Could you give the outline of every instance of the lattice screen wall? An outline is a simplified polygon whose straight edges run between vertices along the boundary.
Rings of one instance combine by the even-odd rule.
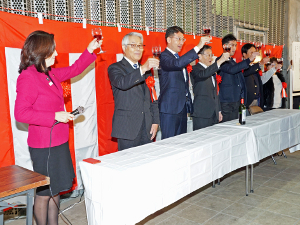
[[[82,18],[92,19],[88,23],[110,26],[116,26],[115,23],[121,23],[123,27],[131,27],[127,25],[138,25],[133,27],[135,29],[145,29],[139,26],[148,26],[152,30],[162,32],[169,26],[177,25],[183,28],[187,32],[198,34],[203,33],[202,29],[204,24],[212,26],[212,35],[221,37],[228,33],[236,33],[235,27],[263,32],[267,38],[266,42],[271,43],[280,44],[284,44],[284,24],[285,0],[0,0],[0,6],[7,8],[46,13],[49,14],[76,17],[78,19],[55,16],[49,16],[46,18],[63,21],[82,22]],[[263,39],[258,35],[253,36],[246,34],[240,36],[243,40],[250,41]],[[34,14],[4,10],[6,11],[29,16],[37,16]],[[102,23],[98,21],[111,22],[109,23]]]

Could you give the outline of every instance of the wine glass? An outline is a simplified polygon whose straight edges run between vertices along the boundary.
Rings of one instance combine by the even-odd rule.
[[[283,58],[278,58],[277,61],[277,63],[282,65],[283,63]],[[280,70],[281,72],[282,70],[282,66]]]
[[[226,52],[230,53],[231,49],[231,45],[229,44],[225,44],[223,47],[223,48]],[[230,60],[231,56],[230,58],[227,60]]]
[[[161,52],[161,46],[153,46],[152,49],[153,58],[155,58],[159,59]],[[160,67],[156,68],[159,69],[160,69]]]
[[[209,26],[203,26],[203,29],[205,36],[209,36],[211,31],[211,27]],[[213,43],[211,42],[207,42],[206,44]]]
[[[271,53],[271,50],[269,49],[264,51],[265,56],[270,57]]]
[[[255,46],[257,51],[260,51],[262,47],[262,42],[256,42]]]
[[[95,39],[96,37],[98,42],[99,41],[102,39],[102,32],[101,28],[93,28],[91,32],[92,32],[92,35]],[[106,52],[102,50],[101,46],[100,45],[100,49],[99,53],[96,54],[100,54]]]

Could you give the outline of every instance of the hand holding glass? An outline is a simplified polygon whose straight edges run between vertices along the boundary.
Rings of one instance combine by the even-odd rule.
[[[278,58],[277,61],[277,63],[283,65],[283,58]],[[282,71],[282,68],[279,70]]]

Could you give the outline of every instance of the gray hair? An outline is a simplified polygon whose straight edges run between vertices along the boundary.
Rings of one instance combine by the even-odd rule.
[[[122,42],[122,46],[125,45],[129,44],[129,37],[132,36],[136,36],[140,37],[142,44],[143,42],[143,35],[140,33],[136,32],[132,32],[127,34],[123,37]]]

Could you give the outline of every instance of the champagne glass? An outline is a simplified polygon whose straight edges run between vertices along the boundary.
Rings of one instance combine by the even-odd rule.
[[[264,51],[265,56],[270,57],[271,53],[271,50],[269,49]]]
[[[96,37],[98,42],[99,41],[102,39],[102,32],[101,28],[93,28],[92,31],[92,35],[95,39]],[[105,52],[106,51],[103,51],[101,47],[100,45],[100,49],[99,53],[96,54],[101,54]]]
[[[211,27],[209,26],[203,26],[203,29],[205,36],[209,36],[211,31]],[[213,43],[211,42],[207,42],[206,44]]]
[[[161,46],[153,46],[152,49],[153,58],[155,58],[159,59],[161,52]],[[159,69],[160,69],[160,67],[156,68]]]

